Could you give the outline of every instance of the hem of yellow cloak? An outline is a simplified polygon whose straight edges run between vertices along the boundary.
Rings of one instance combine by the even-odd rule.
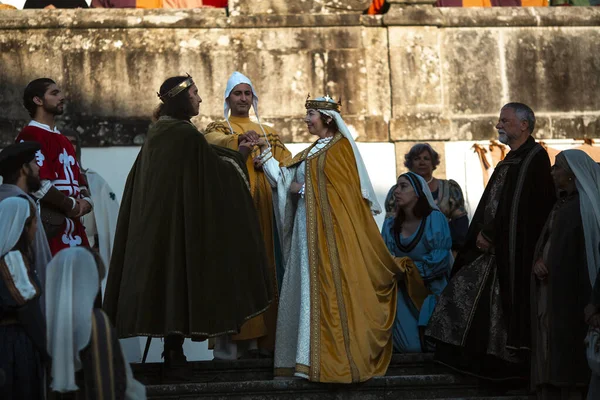
[[[318,188],[322,213],[322,217],[325,233],[326,248],[328,249],[329,259],[336,295],[344,345],[348,362],[350,369],[352,382],[358,382],[360,375],[358,369],[352,356],[350,345],[349,330],[347,312],[343,294],[342,281],[340,273],[340,262],[336,242],[334,224],[327,193],[326,180],[324,168],[325,168],[326,153],[322,153],[317,160]]]
[[[394,260],[404,274],[404,281],[408,295],[416,309],[420,311],[425,300],[432,293],[426,286],[414,262],[408,257],[395,257]]]
[[[235,341],[257,339],[266,335],[267,331],[264,316],[261,314],[249,320],[240,328],[240,332],[231,336],[231,340]]]
[[[296,363],[295,368],[291,367],[278,367],[274,368],[274,376],[281,377],[294,377],[296,373],[305,374],[303,375],[310,376],[310,367],[304,364]]]
[[[321,297],[319,283],[319,274],[318,261],[319,257],[317,249],[318,244],[316,206],[316,200],[314,190],[314,183],[309,161],[322,155],[342,138],[341,133],[337,132],[332,140],[320,150],[312,155],[308,156],[308,152],[303,153],[303,158],[306,162],[305,167],[305,195],[307,226],[307,238],[309,254],[311,318],[310,333],[310,359],[311,367],[308,376],[311,381],[320,381],[321,363],[321,359],[320,330],[321,326],[320,313],[320,301]],[[308,150],[314,146],[314,144],[307,149]]]
[[[316,207],[313,187],[312,176],[310,165],[305,164],[305,196],[307,227],[307,242],[309,254],[310,288],[311,319],[310,328],[310,361],[313,369],[309,375],[310,379],[318,381],[320,370],[320,304],[319,300],[320,296],[318,285],[318,257],[316,248],[317,244],[317,232]]]

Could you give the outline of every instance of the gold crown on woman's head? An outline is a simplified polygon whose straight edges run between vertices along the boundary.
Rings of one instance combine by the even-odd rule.
[[[337,103],[327,94],[321,99],[310,100],[310,94],[308,94],[305,105],[305,109],[329,110],[335,111],[339,113],[341,112],[341,105],[342,107],[341,97]]]

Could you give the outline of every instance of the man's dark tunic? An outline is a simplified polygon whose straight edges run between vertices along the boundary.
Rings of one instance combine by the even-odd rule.
[[[105,295],[104,309],[116,327],[119,337],[180,335],[198,338],[235,333],[246,320],[265,311],[272,299],[272,283],[268,272],[264,246],[256,213],[248,187],[244,161],[239,152],[212,147],[189,121],[160,119],[150,130],[147,139],[128,177],[119,215]]]
[[[440,298],[425,334],[437,342],[436,358],[441,362],[462,371],[486,378],[499,379],[518,376],[527,377],[529,373],[529,352],[531,344],[530,315],[530,287],[533,256],[537,240],[555,200],[554,187],[550,172],[550,164],[547,152],[530,136],[527,141],[515,151],[510,151],[502,162],[498,164],[487,186],[470,226],[465,245],[458,255],[453,268],[452,279]],[[493,249],[485,254],[476,247],[476,239],[480,231],[492,243]]]

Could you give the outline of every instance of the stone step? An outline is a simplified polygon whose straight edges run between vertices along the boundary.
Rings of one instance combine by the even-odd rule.
[[[182,381],[199,383],[206,382],[223,382],[273,380],[273,359],[255,359],[253,360],[223,361],[208,361],[190,362],[181,367],[171,369],[166,374],[161,363],[131,364],[134,374],[138,380],[145,384],[177,383]],[[447,372],[446,368],[433,364],[433,354],[394,354],[387,372],[387,376],[414,375]]]
[[[367,382],[359,384],[320,384],[297,379],[226,382],[178,383],[147,386],[148,399],[173,400],[177,399],[260,400],[338,400],[437,399],[467,399],[530,400],[535,398],[522,394],[500,396],[483,387],[479,387],[476,380],[461,377],[451,374],[391,376],[373,378]]]

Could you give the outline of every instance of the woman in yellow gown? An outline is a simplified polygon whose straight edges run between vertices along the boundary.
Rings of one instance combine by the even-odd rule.
[[[387,249],[372,215],[381,211],[360,154],[339,112],[341,106],[328,97],[306,101],[307,114],[305,120],[310,133],[319,137],[310,147],[281,165],[273,159],[266,144],[256,162],[262,166],[272,186],[277,189],[275,210],[281,234],[285,270],[281,291],[277,325],[274,367],[276,376],[296,376],[319,382],[361,382],[385,374],[392,355],[392,328],[396,311],[397,279],[401,276],[406,279],[416,305],[419,309],[427,292],[411,261],[407,258],[394,260]]]

